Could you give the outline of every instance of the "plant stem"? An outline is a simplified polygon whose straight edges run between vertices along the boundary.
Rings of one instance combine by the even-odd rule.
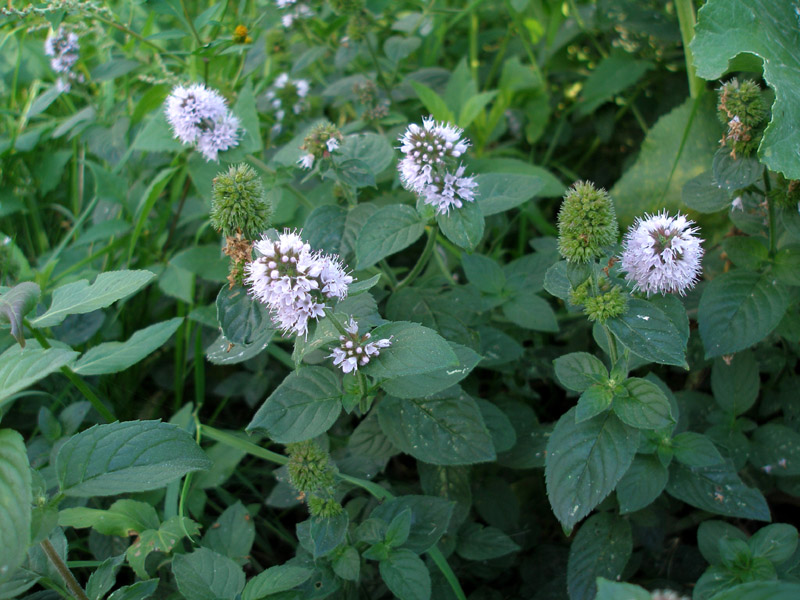
[[[771,188],[768,169],[764,168],[763,174],[764,188],[765,186],[764,196],[768,211],[769,241],[769,254],[771,258],[775,255],[777,247],[776,223],[774,203],[770,200],[769,195]]]
[[[616,340],[614,335],[606,325],[602,325],[603,329],[605,332],[607,338],[609,351],[609,355],[611,362],[612,366],[616,364],[618,359],[618,354],[616,344]]]
[[[411,284],[419,275],[428,263],[433,253],[436,243],[436,238],[438,231],[438,227],[428,227],[428,239],[425,247],[417,262],[405,278],[396,285],[395,292],[403,287]]]
[[[703,86],[703,82],[696,74],[696,70],[689,46],[694,36],[695,17],[693,0],[676,0],[675,4],[680,27],[686,65],[688,83],[691,97],[696,98]]]
[[[60,574],[66,586],[73,597],[79,600],[89,600],[86,594],[58,553],[52,544],[49,539],[44,539],[40,544],[42,549],[52,564]]]
[[[337,330],[341,335],[349,336],[350,335],[346,330],[342,324],[334,314],[332,310],[326,306],[324,309],[324,312],[326,316],[332,323]]]

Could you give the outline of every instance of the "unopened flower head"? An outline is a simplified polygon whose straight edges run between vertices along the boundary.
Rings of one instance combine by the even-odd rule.
[[[558,244],[560,254],[569,262],[578,263],[585,263],[602,255],[604,247],[614,244],[617,240],[619,231],[613,202],[604,189],[596,189],[591,182],[577,182],[565,194],[558,216],[558,227],[559,231]]]
[[[212,203],[210,218],[212,225],[225,236],[231,236],[240,231],[246,239],[252,240],[268,228],[270,223],[271,207],[267,201],[263,183],[253,168],[243,163],[235,166],[231,165],[227,171],[220,173],[213,179],[212,190]]]
[[[676,293],[684,295],[686,291],[694,286],[702,270],[701,261],[703,255],[702,240],[697,235],[699,228],[692,227],[693,223],[680,213],[674,217],[669,216],[664,212],[638,219],[625,235],[623,252],[620,263],[621,269],[626,272],[626,280],[633,282],[634,288],[642,291],[649,295],[653,293]]]
[[[72,69],[79,57],[80,46],[76,32],[68,31],[62,26],[56,31],[49,34],[44,45],[44,53],[51,58],[50,65],[53,70],[60,75],[57,84],[60,90],[69,90],[71,80],[83,81],[82,75],[73,72]]]
[[[462,137],[463,130],[448,123],[438,123],[431,117],[423,118],[423,125],[410,124],[400,140],[401,144],[400,149],[404,155],[399,164],[401,184],[408,190],[418,193],[423,193],[427,185],[433,183],[436,173],[443,177],[444,172],[455,167],[459,159],[466,151],[469,145],[469,140]]]
[[[570,291],[569,298],[570,303],[576,306],[582,306],[585,313],[590,321],[598,321],[602,324],[608,320],[626,314],[628,303],[628,294],[618,285],[614,284],[606,277],[601,275],[597,283],[597,289],[594,288],[592,278],[588,279]]]
[[[473,202],[475,198],[475,190],[478,185],[473,176],[464,176],[465,168],[460,165],[455,172],[445,171],[442,175],[434,171],[433,181],[425,186],[421,194],[425,203],[435,207],[437,214],[449,213],[451,207],[462,208],[464,202]]]
[[[329,158],[332,152],[337,151],[343,141],[343,136],[336,126],[329,122],[323,122],[314,126],[311,131],[304,139],[301,149],[304,153],[297,162],[304,168],[309,169],[313,166],[314,161],[323,158]]]
[[[766,125],[768,109],[761,90],[757,83],[749,80],[744,80],[740,83],[736,78],[724,83],[719,92],[717,109],[719,119],[728,128],[721,140],[721,145],[728,146],[731,150],[731,155],[734,159],[739,155],[748,156],[757,148],[763,134],[763,130]]]
[[[277,135],[282,129],[282,123],[287,114],[287,110],[296,115],[304,111],[306,107],[305,99],[310,90],[310,83],[304,79],[291,79],[287,73],[282,73],[274,80],[272,87],[266,92],[266,97],[275,112],[276,123],[273,127],[273,135]]]
[[[363,335],[359,335],[358,323],[351,317],[349,323],[345,328],[347,335],[339,336],[339,345],[333,348],[329,358],[333,358],[334,365],[340,367],[345,374],[353,372],[369,363],[371,359],[380,355],[380,349],[391,346],[391,338],[372,340],[369,331]]]
[[[286,449],[289,456],[289,461],[287,465],[290,483],[300,492],[308,494],[334,487],[334,481],[335,467],[330,463],[329,456],[313,439],[289,444]]]
[[[216,90],[206,88],[203,84],[194,84],[188,87],[175,86],[167,100],[165,112],[174,134],[182,143],[196,145],[207,161],[217,160],[218,152],[238,145],[240,121],[228,109],[226,101]]]
[[[326,255],[312,250],[310,246],[302,240],[298,232],[286,230],[275,241],[265,236],[254,245],[261,256],[245,266],[245,281],[256,298],[267,305],[272,315],[272,322],[286,334],[307,335],[309,319],[315,320],[324,315],[325,300],[329,298],[342,299],[346,297],[349,284],[354,280],[348,275],[337,255]]]

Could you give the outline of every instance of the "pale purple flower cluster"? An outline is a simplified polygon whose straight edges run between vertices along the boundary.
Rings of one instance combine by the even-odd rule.
[[[620,263],[621,269],[626,272],[625,279],[634,283],[634,289],[643,290],[648,296],[652,293],[677,293],[683,295],[695,285],[702,270],[701,261],[704,252],[701,246],[702,239],[697,236],[699,229],[691,226],[695,223],[679,213],[673,218],[664,211],[655,215],[638,218],[626,234],[623,241],[623,250]]]
[[[357,322],[351,317],[348,325],[343,328],[349,335],[341,335],[339,339],[340,345],[332,349],[332,354],[327,357],[333,359],[334,365],[340,367],[345,374],[355,371],[361,366],[367,365],[372,357],[378,357],[381,349],[391,346],[391,338],[369,341],[372,335],[368,332],[359,337]]]
[[[310,83],[304,79],[291,79],[287,73],[282,73],[275,80],[272,86],[266,93],[266,97],[270,102],[271,106],[275,109],[275,117],[276,123],[272,129],[273,135],[277,135],[282,129],[282,123],[286,115],[287,107],[290,107],[291,112],[296,115],[301,113],[305,109],[306,105],[305,99],[310,90]]]
[[[168,97],[165,110],[167,120],[171,126],[175,137],[183,143],[196,145],[207,161],[217,161],[219,152],[238,145],[240,123],[238,118],[228,109],[226,100],[215,90],[207,88],[202,84],[194,84],[188,87],[176,86]]]
[[[297,0],[275,0],[275,4],[283,11],[281,18],[282,25],[286,28],[290,28],[296,19],[306,19],[312,17],[314,14],[313,10],[305,3]]]
[[[44,46],[45,55],[51,57],[50,65],[53,70],[61,75],[56,82],[59,90],[66,91],[70,89],[71,81],[83,81],[83,75],[71,71],[79,56],[79,46],[77,34],[61,27],[55,32],[51,32],[46,39]]]
[[[434,206],[438,214],[448,213],[451,207],[461,208],[464,201],[471,202],[475,200],[475,189],[477,185],[473,176],[464,176],[465,168],[460,164],[455,169],[457,161],[466,151],[469,145],[469,139],[462,138],[463,130],[449,123],[438,123],[431,117],[423,118],[423,125],[411,124],[400,139],[401,144],[400,149],[404,154],[398,166],[402,185],[407,189],[420,195],[425,203]]]
[[[275,241],[265,236],[253,245],[261,256],[245,266],[245,280],[255,298],[267,305],[272,315],[273,323],[286,334],[307,335],[309,319],[315,320],[324,315],[325,298],[344,299],[347,295],[348,287],[354,278],[346,273],[337,255],[328,255],[312,250],[309,244],[303,242],[298,232],[286,230]]]

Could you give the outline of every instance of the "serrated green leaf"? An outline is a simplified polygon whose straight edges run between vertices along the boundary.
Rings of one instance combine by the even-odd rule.
[[[662,429],[675,423],[675,419],[672,414],[669,400],[657,385],[645,379],[635,378],[629,378],[622,384],[623,392],[614,395],[613,409],[617,416],[627,425],[641,429]]]
[[[206,548],[200,548],[189,554],[180,554],[174,558],[172,563],[173,571],[178,588],[185,597],[195,600],[234,600],[243,590],[245,583],[245,575],[241,568],[230,559]]]
[[[632,298],[629,302],[628,310],[624,315],[608,320],[606,324],[619,341],[631,351],[644,359],[661,364],[688,367],[685,357],[686,342],[680,331],[667,315],[653,303],[640,299]]]
[[[392,345],[382,350],[379,356],[372,359],[362,370],[367,375],[382,380],[416,375],[458,366],[459,359],[445,339],[433,330],[416,323],[397,321],[380,326],[371,332],[372,339],[392,339]]]
[[[640,455],[635,457],[630,467],[616,487],[616,494],[620,509],[620,514],[632,513],[648,506],[662,493],[667,483],[669,475],[667,469],[655,455]]]
[[[475,180],[478,185],[478,202],[485,217],[509,210],[523,204],[538,194],[544,187],[544,180],[537,176],[512,173],[487,173],[476,175]]]
[[[485,226],[484,216],[479,202],[464,202],[461,208],[454,207],[448,212],[436,215],[436,220],[443,234],[452,242],[460,248],[471,251],[477,247],[483,237]]]
[[[712,466],[723,462],[723,459],[713,442],[707,436],[694,432],[685,432],[675,436],[672,440],[671,445],[676,460],[689,467],[701,467]]]
[[[796,600],[800,595],[800,584],[792,582],[782,581],[758,581],[749,583],[742,584],[714,595],[708,600]]]
[[[160,488],[190,472],[208,469],[211,463],[189,433],[172,424],[155,421],[128,421],[94,426],[70,438],[60,449],[56,457],[55,466],[61,492],[69,496],[88,497],[145,491]]]
[[[69,314],[82,314],[106,307],[117,301],[128,297],[149,283],[156,276],[152,273],[144,270],[135,270],[131,271],[112,271],[99,274],[91,286],[86,279],[63,285],[54,291],[51,306],[44,314],[31,320],[31,325],[37,328],[54,326],[60,324]]]
[[[731,192],[745,188],[761,178],[763,171],[763,167],[755,158],[738,156],[734,158],[727,147],[721,147],[715,154],[712,163],[712,171],[715,182],[723,189]]]
[[[782,523],[777,523],[765,526],[755,533],[748,542],[750,548],[754,557],[766,558],[776,566],[792,558],[798,545],[798,531],[794,526]]]
[[[609,409],[614,399],[614,393],[610,387],[606,384],[593,384],[582,393],[578,400],[576,407],[576,422],[580,423],[592,418]]]
[[[250,514],[241,502],[239,501],[226,508],[215,522],[206,532],[202,541],[202,545],[231,559],[240,564],[245,563],[248,559],[255,537],[255,526]]]
[[[23,349],[18,346],[13,346],[0,355],[0,406],[8,398],[13,395],[70,363],[78,356],[78,352],[57,348],[30,348]]]
[[[598,577],[616,579],[620,577],[632,553],[633,543],[630,525],[627,521],[608,513],[599,513],[588,519],[581,527],[571,544],[567,572],[568,591],[571,600],[594,600],[597,591],[596,582]]]
[[[431,583],[430,574],[424,562],[415,554],[409,550],[403,549],[394,549],[387,558],[379,563],[379,570],[382,578],[391,592],[400,600],[429,600],[431,596]]]
[[[383,259],[409,246],[421,237],[425,229],[425,225],[414,208],[406,205],[395,204],[383,207],[370,216],[363,225],[356,239],[355,247],[356,257],[356,268],[360,270],[373,265]]]
[[[456,119],[442,98],[432,89],[426,85],[417,81],[409,80],[410,85],[414,90],[422,103],[431,115],[437,120],[455,123]]]
[[[381,384],[382,389],[390,395],[400,398],[416,398],[429,396],[456,385],[467,376],[482,359],[473,349],[452,342],[448,343],[458,360],[458,364],[454,366],[444,367],[438,370],[418,375],[412,375],[397,377],[386,381]]]
[[[583,352],[574,352],[560,357],[553,361],[556,376],[561,384],[573,391],[582,392],[595,383],[601,383],[608,379],[608,370],[600,360],[591,354]]]
[[[124,559],[124,554],[106,559],[90,576],[86,586],[86,593],[90,600],[101,600],[113,586],[116,580],[116,575]]]
[[[329,554],[336,548],[345,541],[347,530],[349,523],[349,517],[347,512],[343,511],[337,515],[329,517],[316,517],[312,516],[310,520],[309,533],[313,546],[313,555],[315,559]]]
[[[403,543],[403,547],[417,553],[425,552],[435,545],[447,530],[452,515],[454,503],[443,498],[418,495],[407,495],[389,500],[378,506],[370,513],[370,519],[377,519],[388,524],[404,511],[410,510],[412,516],[408,539]],[[385,532],[379,538],[383,539]]]
[[[226,284],[220,291],[216,300],[216,309],[217,319],[223,335],[231,342],[235,344],[247,345],[252,343],[263,334],[263,330],[273,328],[268,312],[263,303],[255,299],[242,287],[231,288]]]
[[[284,564],[269,568],[247,581],[242,596],[242,600],[260,600],[270,595],[290,590],[306,582],[311,576],[313,571],[307,568],[288,564]]]
[[[0,546],[0,583],[7,581],[15,572],[25,559],[31,539],[31,506],[32,502],[31,479],[31,469],[24,441],[20,434],[10,429],[1,429],[0,434],[0,538],[4,541]]]
[[[704,172],[689,180],[685,183],[682,189],[681,196],[682,202],[688,207],[701,213],[712,213],[731,208],[731,201],[728,191],[720,186],[715,179],[713,172],[709,170]]]
[[[149,529],[158,529],[160,522],[156,512],[151,504],[130,499],[116,500],[107,510],[96,509],[87,507],[77,507],[62,509],[58,515],[58,524],[63,527],[85,528],[91,527],[101,534],[125,537],[138,534]]]
[[[22,328],[22,320],[29,312],[35,308],[41,293],[38,284],[31,282],[24,282],[18,284],[9,290],[0,295],[0,323],[9,323],[11,334],[24,349],[25,340]]]

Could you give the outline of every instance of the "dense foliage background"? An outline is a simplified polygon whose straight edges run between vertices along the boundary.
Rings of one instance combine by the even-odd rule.
[[[787,0],[488,0],[458,1],[298,0],[57,2],[26,5],[8,0],[0,24],[0,598],[373,599],[611,599],[780,600],[800,597],[800,552],[795,524],[800,487],[800,401],[797,366],[800,337],[800,153],[796,135],[800,109],[800,6]],[[685,295],[637,292],[620,271],[621,236],[582,262],[559,252],[558,216],[564,194],[578,180],[609,190],[622,233],[647,213],[680,211],[696,221],[704,250],[701,281]],[[338,256],[354,283],[303,335],[283,334],[248,284],[250,242],[297,230],[312,250]],[[398,176],[401,137],[429,116],[462,129],[471,144],[454,162],[475,185],[475,200],[439,213]],[[167,97],[195,83],[219,92],[238,127],[235,143],[215,149],[177,139]],[[376,340],[391,340],[368,364],[345,374],[329,358],[351,317]],[[614,293],[626,310],[598,316],[585,302]],[[196,126],[203,135],[218,126],[205,119]]]

